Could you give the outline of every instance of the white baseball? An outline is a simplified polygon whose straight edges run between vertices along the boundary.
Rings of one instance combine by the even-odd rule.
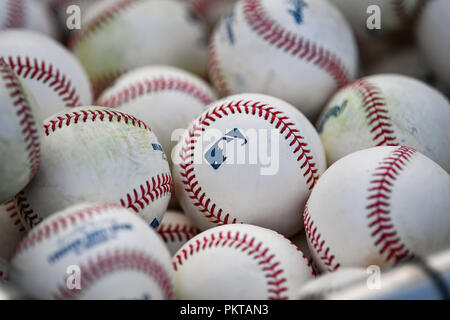
[[[214,26],[218,21],[231,11],[232,7],[238,0],[187,0],[190,6],[194,12],[205,19],[210,26]]]
[[[40,0],[4,0],[0,2],[0,30],[5,29],[19,29],[17,28],[33,30],[45,34],[54,38],[58,38],[59,34],[56,24],[46,4]]]
[[[188,241],[199,233],[198,229],[195,227],[188,217],[181,212],[177,211],[170,210],[165,213],[161,223],[157,229],[158,233],[166,245],[168,249],[172,256]]]
[[[166,209],[172,193],[172,179],[166,157],[155,135],[145,123],[127,114],[103,107],[77,107],[68,112],[61,112],[47,119],[44,123],[45,136],[42,142],[40,169],[30,184],[16,197],[20,213],[27,224],[32,227],[48,216],[69,206],[83,201],[117,203],[135,212],[146,220],[153,227],[157,227]]]
[[[309,281],[297,291],[295,298],[300,300],[321,299],[327,299],[330,294],[336,293],[354,284],[358,284],[369,278],[370,274],[364,268],[343,268],[334,272],[321,275],[316,278]]]
[[[212,81],[222,95],[246,92],[256,92],[269,94],[285,100],[301,110],[311,120],[317,115],[328,96],[338,87],[355,77],[357,71],[358,57],[356,45],[350,28],[340,12],[327,1],[321,0],[284,0],[280,1],[264,0],[245,0],[237,3],[232,11],[217,27],[210,41],[209,60],[209,70]]]
[[[34,112],[36,108],[34,101],[10,67],[0,57],[0,111],[1,115],[0,120],[0,204],[12,197],[28,184],[39,168],[40,154],[40,140],[38,132],[38,125],[35,123]]]
[[[377,36],[386,36],[401,31],[410,26],[421,7],[422,0],[358,0],[330,0],[343,14],[350,24],[357,35],[363,38],[367,38]],[[373,22],[379,22],[379,29],[372,26]]]
[[[36,299],[171,299],[173,295],[173,270],[170,263],[170,256],[165,246],[154,230],[131,212],[117,205],[101,204],[79,204],[57,213],[46,219],[23,239],[18,246],[11,263],[10,281],[20,287],[28,294]],[[69,287],[69,284],[76,285],[78,280],[79,287]],[[78,275],[80,279],[71,278]]]
[[[206,299],[261,300],[272,299],[277,300],[292,299],[297,289],[314,276],[308,261],[300,250],[287,239],[281,235],[271,230],[251,225],[241,224],[218,226],[198,235],[185,244],[175,255],[172,260],[175,271],[175,298],[180,299]]]
[[[417,34],[419,47],[427,63],[435,74],[437,78],[445,84],[449,93],[450,91],[450,66],[448,62],[450,55],[450,38],[448,34],[448,21],[450,21],[450,2],[446,0],[435,0],[431,1],[428,1],[418,21]]]
[[[103,0],[90,6],[86,11],[82,29],[72,37],[69,45],[86,69],[90,77],[97,95],[116,78],[125,72],[141,66],[156,64],[165,64],[179,67],[203,76],[206,72],[207,42],[207,27],[189,11],[187,3],[174,0],[149,0],[135,1],[113,0]]]
[[[349,153],[370,147],[386,145],[403,145],[415,148],[436,162],[450,173],[450,128],[447,123],[450,118],[450,104],[446,97],[433,88],[415,79],[398,75],[386,74],[366,77],[355,81],[339,91],[333,96],[324,110],[317,124],[317,128],[326,152],[328,164],[331,164]]]
[[[279,99],[261,94],[240,94],[217,101],[210,105],[208,109],[194,120],[176,147],[179,157],[174,163],[174,184],[177,198],[184,211],[201,230],[222,224],[240,222],[253,224],[275,230],[287,236],[292,236],[302,228],[299,216],[312,189],[326,166],[324,151],[317,132],[305,116],[291,105]]]
[[[14,249],[20,240],[24,237],[25,233],[25,229],[23,225],[18,212],[15,205],[14,199],[11,199],[1,204],[0,205],[0,259],[3,259],[7,261],[10,259]]]
[[[113,86],[104,91],[98,100],[98,105],[109,107],[117,107],[117,110],[130,114],[150,125],[161,144],[171,164],[171,151],[178,137],[174,136],[175,130],[185,129],[196,116],[205,110],[206,106],[216,100],[215,94],[206,82],[193,74],[173,67],[165,66],[147,66],[129,72],[117,79]]]
[[[74,56],[60,44],[48,37],[31,31],[12,30],[0,32],[0,55],[5,61],[16,73],[33,95],[38,104],[35,112],[36,122],[40,124],[47,117],[68,107],[75,107],[81,105],[90,105],[92,101],[91,87],[86,72]]]
[[[332,271],[345,267],[366,267],[375,265],[381,268],[393,266],[414,256],[423,257],[450,246],[450,175],[433,161],[411,148],[390,146],[367,149],[350,154],[333,164],[321,177],[313,190],[306,206],[303,217],[308,243],[316,263],[322,271]]]

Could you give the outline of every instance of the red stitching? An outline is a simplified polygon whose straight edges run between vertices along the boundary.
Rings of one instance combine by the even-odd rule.
[[[19,28],[23,26],[24,24],[24,10],[25,8],[23,0],[5,0],[7,1],[6,8],[7,6],[6,20],[4,25],[1,29]]]
[[[144,252],[137,250],[117,249],[112,253],[107,252],[103,255],[97,255],[94,260],[89,260],[86,265],[81,265],[80,268],[83,276],[81,278],[81,289],[68,289],[65,282],[59,285],[57,292],[53,293],[53,298],[58,299],[75,299],[81,295],[83,291],[91,286],[102,277],[108,274],[116,272],[120,270],[136,270],[145,274],[156,281],[163,293],[164,299],[173,299],[174,294],[173,289],[173,285],[169,274],[159,262],[151,256]]]
[[[113,120],[119,122],[123,122],[126,124],[130,124],[133,126],[145,129],[151,132],[151,128],[142,121],[128,114],[113,110],[81,110],[72,112],[61,115],[59,115],[52,119],[47,120],[44,126],[44,131],[47,136],[54,132],[58,129],[81,122],[86,123],[89,119],[91,122],[100,121],[107,121],[112,122]]]
[[[349,81],[349,75],[347,70],[340,59],[336,55],[325,48],[314,42],[301,36],[298,36],[285,29],[269,16],[261,4],[260,0],[247,0],[244,4],[244,14],[248,24],[254,31],[270,44],[302,60],[312,63],[318,67],[325,70],[336,82],[337,86],[341,87]]]
[[[31,174],[31,178],[33,178],[39,168],[40,162],[40,148],[39,137],[36,124],[33,118],[32,111],[30,107],[29,102],[21,84],[14,73],[2,57],[0,60],[0,75],[5,84],[5,88],[9,91],[9,95],[13,105],[13,107],[17,109],[16,115],[18,116],[24,137],[24,141],[26,145],[26,150],[28,153],[28,157],[30,164]]]
[[[196,179],[193,164],[193,153],[194,145],[201,132],[213,122],[231,113],[242,113],[262,117],[279,129],[281,134],[285,134],[285,140],[291,139],[289,144],[293,149],[294,154],[300,153],[296,161],[301,162],[300,168],[306,170],[303,174],[310,190],[314,187],[319,177],[313,158],[310,154],[311,150],[307,149],[307,144],[299,133],[298,129],[294,128],[294,123],[289,121],[289,117],[285,115],[280,111],[273,107],[262,103],[249,100],[240,100],[225,103],[210,110],[196,120],[188,132],[189,137],[185,139],[179,154],[181,161],[180,165],[181,171],[182,182],[185,186],[185,191],[189,193],[194,205],[198,207],[212,223],[219,224],[236,223],[238,219],[230,217],[230,214],[226,213],[208,198]]]
[[[167,91],[172,90],[188,94],[201,102],[202,104],[207,105],[213,102],[213,98],[206,92],[191,82],[177,78],[160,76],[160,77],[152,79],[145,79],[137,81],[120,90],[119,92],[111,94],[103,98],[99,105],[110,107],[115,107],[129,102],[145,95],[149,95],[156,92]]]
[[[329,247],[325,245],[325,240],[321,239],[321,235],[318,231],[318,228],[314,224],[314,222],[310,216],[308,210],[308,206],[306,203],[304,210],[303,219],[305,230],[306,235],[318,256],[327,267],[328,271],[333,272],[331,271],[335,271],[340,268],[340,263],[336,262],[335,257],[331,252]]]
[[[191,1],[190,5],[195,14],[202,17],[206,17],[209,9],[214,3],[217,3],[217,0],[193,0],[195,1]]]
[[[364,109],[371,129],[370,131],[373,135],[373,140],[377,146],[396,146],[398,145],[391,122],[385,100],[380,89],[373,84],[366,80],[362,79],[349,84],[349,86],[355,89],[361,95]]]
[[[13,70],[21,77],[27,79],[27,78],[39,81],[51,88],[56,92],[65,104],[66,107],[76,107],[79,103],[80,97],[75,87],[73,87],[71,80],[57,68],[51,64],[43,60],[39,61],[38,59],[27,56],[23,57],[18,56],[16,57],[9,56],[6,61]]]
[[[200,232],[196,227],[177,224],[175,225],[171,224],[165,225],[163,222],[158,229],[158,233],[162,238],[164,242],[184,241],[188,241],[195,236]]]
[[[5,208],[6,212],[9,217],[13,222],[13,225],[17,227],[19,232],[24,232],[25,230],[24,226],[23,226],[18,212],[16,209],[14,198],[2,203]]]
[[[125,197],[119,200],[122,207],[129,209],[131,209],[137,213],[144,209],[148,205],[152,202],[164,196],[172,194],[173,188],[171,173],[165,173],[153,177],[143,185],[133,189],[131,193],[127,193]],[[16,195],[16,200],[19,212],[22,217],[28,225],[32,228],[41,223],[43,219],[36,214],[31,207],[23,191],[22,191]]]
[[[231,231],[225,233],[221,232],[217,234],[211,233],[209,237],[205,236],[196,240],[194,244],[188,243],[188,249],[183,248],[180,253],[175,256],[172,263],[176,272],[189,257],[202,250],[210,249],[216,247],[225,247],[238,250],[255,260],[265,274],[267,281],[268,291],[268,300],[287,300],[288,298],[285,294],[287,290],[287,279],[283,277],[284,270],[280,267],[280,262],[276,261],[275,254],[270,253],[269,248],[264,248],[262,242],[258,242],[254,237],[250,238],[246,233],[241,235],[238,231],[233,235]]]
[[[230,90],[228,86],[227,82],[223,74],[217,54],[216,48],[215,37],[212,37],[208,48],[208,55],[209,71],[211,80],[214,84],[214,85],[222,96],[226,96],[230,95]]]
[[[386,261],[393,259],[397,263],[411,256],[410,252],[405,245],[400,242],[400,238],[398,237],[390,218],[390,193],[397,177],[416,152],[414,149],[401,146],[390,153],[380,164],[373,175],[373,179],[370,183],[367,208],[369,212],[367,216],[369,220],[369,226],[373,231],[371,236],[375,238],[375,246],[379,248],[379,253],[382,255],[386,254]]]
[[[137,213],[142,210],[152,202],[166,195],[171,195],[173,190],[172,178],[170,173],[163,173],[160,175],[155,176],[157,177],[152,177],[150,181],[146,181],[145,185],[140,185],[137,189],[133,189],[132,194],[127,194],[125,198],[119,199],[122,206],[128,209],[131,209]]]

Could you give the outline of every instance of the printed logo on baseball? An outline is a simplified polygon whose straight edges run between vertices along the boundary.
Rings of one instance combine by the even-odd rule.
[[[166,209],[172,193],[172,180],[167,159],[155,135],[145,123],[127,114],[103,107],[77,107],[68,112],[61,112],[47,119],[44,123],[45,136],[42,142],[41,167],[33,180],[16,198],[20,213],[29,227],[33,227],[44,218],[71,205],[84,201],[98,201],[116,203],[135,212],[142,217],[153,227],[157,227]]]
[[[283,99],[302,111],[310,119],[314,119],[330,94],[339,87],[344,85],[356,76],[358,61],[357,47],[351,29],[341,14],[329,1],[319,0],[246,0],[237,2],[233,10],[217,27],[210,40],[209,57],[209,71],[210,77],[215,86],[223,96],[246,92],[264,93]]]

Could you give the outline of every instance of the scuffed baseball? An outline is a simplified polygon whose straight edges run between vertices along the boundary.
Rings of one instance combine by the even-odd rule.
[[[195,75],[177,68],[166,66],[146,66],[129,72],[122,76],[98,98],[98,104],[102,106],[111,107],[134,116],[151,126],[162,146],[171,164],[171,151],[178,138],[175,130],[184,130],[196,116],[205,110],[206,106],[216,100],[216,96],[211,87],[203,80]]]
[[[239,222],[257,225],[277,231],[286,236],[291,236],[302,229],[302,225],[299,216],[312,189],[326,166],[324,152],[318,134],[305,116],[291,105],[279,99],[261,94],[241,94],[228,97],[215,102],[204,112],[193,121],[173,151],[179,156],[174,160],[174,185],[177,198],[186,215],[190,217],[195,225],[202,230],[223,224]]]
[[[167,159],[157,138],[145,123],[127,114],[103,107],[77,107],[68,112],[57,113],[44,122],[45,135],[42,144],[40,169],[33,180],[16,198],[21,215],[28,226],[33,227],[46,217],[69,206],[83,201],[92,202],[98,201],[119,204],[135,212],[153,227],[157,227],[166,209],[172,193],[172,180]]]
[[[85,13],[81,30],[72,37],[69,45],[86,69],[94,87],[97,96],[119,76],[125,72],[141,66],[159,64],[170,65],[184,69],[202,76],[206,74],[207,38],[207,28],[205,24],[189,11],[187,4],[176,0],[145,0],[139,1],[103,0],[89,6]]]
[[[333,164],[321,177],[313,190],[306,206],[303,217],[308,243],[316,263],[322,271],[333,271],[346,267],[367,267],[373,265],[383,268],[394,266],[414,256],[424,257],[449,246],[450,238],[450,175],[434,162],[416,150],[402,146],[385,146],[366,149],[350,154]]]
[[[169,251],[172,256],[188,241],[199,233],[199,231],[193,224],[188,217],[179,211],[168,210],[164,215],[162,221],[157,230],[159,235],[166,245]]]
[[[450,21],[450,2],[446,0],[435,0],[427,2],[418,21],[417,32],[418,44],[421,52],[429,66],[435,74],[437,78],[445,84],[448,91],[450,94],[450,66],[448,62],[450,55],[450,38],[448,34],[448,21]]]
[[[5,62],[16,72],[19,78],[30,91],[37,103],[35,113],[36,123],[40,124],[44,119],[57,112],[82,105],[90,105],[92,102],[91,85],[84,69],[74,56],[65,48],[54,40],[44,35],[32,31],[14,30],[9,30],[0,33],[0,58],[4,58]]]
[[[265,300],[270,299],[281,300],[293,298],[297,289],[310,279],[314,278],[313,272],[302,252],[286,238],[271,230],[251,225],[240,224],[215,227],[198,235],[185,244],[175,255],[172,260],[175,271],[175,298],[180,299],[206,299],[211,300],[222,299],[226,300],[231,299],[235,300],[258,299]]]
[[[222,96],[246,92],[254,92],[268,94],[285,100],[299,109],[310,119],[315,119],[329,94],[356,76],[358,63],[358,53],[352,31],[339,11],[326,0],[287,1],[255,0],[245,0],[237,3],[230,14],[222,20],[211,37],[209,55],[209,72],[211,80]]]
[[[1,57],[0,60],[0,166],[0,203],[4,202],[11,198],[27,185],[39,168],[40,154],[40,140],[38,132],[39,125],[35,121],[35,117],[36,105],[28,90],[24,87],[22,83],[14,72]]]
[[[23,225],[18,212],[15,205],[14,199],[11,199],[1,204],[0,205],[0,258],[4,259],[5,261],[9,260],[14,249],[20,240],[24,237],[25,233],[25,228]]]
[[[5,29],[26,29],[31,30],[45,34],[53,38],[58,38],[59,34],[56,24],[56,22],[51,14],[49,9],[44,1],[40,0],[2,0],[0,3],[0,30]]]
[[[173,295],[173,270],[170,264],[170,254],[154,230],[131,212],[117,205],[103,204],[79,204],[57,213],[46,219],[26,236],[18,246],[11,263],[10,281],[18,286],[35,299],[171,299]]]
[[[391,74],[384,74],[366,77],[356,81],[337,92],[331,99],[324,110],[317,124],[317,128],[324,146],[329,165],[346,155],[352,152],[370,147],[386,145],[403,145],[415,148],[436,162],[450,173],[450,127],[447,122],[450,117],[450,104],[446,97],[433,88],[413,78]]]

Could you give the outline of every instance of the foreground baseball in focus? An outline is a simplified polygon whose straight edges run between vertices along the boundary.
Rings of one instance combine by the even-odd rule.
[[[51,15],[50,11],[45,2],[41,0],[2,0],[0,3],[0,30],[5,29],[27,29],[42,33],[57,39],[59,33],[56,26],[56,22]]]
[[[450,21],[450,1],[444,0],[434,0],[426,2],[426,5],[418,21],[417,34],[419,47],[427,63],[435,74],[437,78],[445,84],[448,91],[446,92],[450,92],[450,66],[448,62],[450,55],[450,38],[448,32],[448,21]]]
[[[357,35],[363,38],[379,36],[387,36],[405,29],[413,23],[416,16],[420,11],[423,0],[335,0],[330,0],[343,14],[350,24]]]
[[[118,77],[125,72],[141,66],[157,64],[171,65],[182,68],[202,76],[206,74],[207,40],[207,28],[205,24],[189,11],[187,3],[174,0],[147,0],[135,1],[113,0],[102,0],[88,7],[85,14],[82,29],[73,35],[69,45],[88,72],[97,96]]]
[[[68,112],[58,113],[44,121],[45,136],[42,142],[41,155],[41,167],[33,180],[16,198],[21,215],[29,227],[33,227],[44,218],[71,205],[84,201],[99,201],[119,204],[135,212],[142,217],[153,227],[157,227],[166,209],[172,193],[172,180],[167,159],[155,135],[145,123],[127,114],[103,107],[77,107]]]
[[[286,236],[292,236],[303,227],[298,218],[310,193],[326,166],[324,151],[317,132],[305,116],[291,105],[279,99],[261,94],[241,94],[228,97],[215,102],[191,123],[174,150],[178,157],[174,160],[174,183],[177,198],[186,215],[190,217],[195,225],[202,230],[218,225],[239,222],[253,224],[275,230]]]
[[[44,35],[35,32],[18,30],[9,30],[0,33],[0,58],[4,58],[5,62],[16,72],[19,78],[30,91],[37,102],[35,113],[36,123],[41,124],[43,120],[51,115],[64,109],[84,105],[90,105],[92,101],[91,85],[84,69],[74,56],[69,51],[56,41]]]
[[[383,268],[393,266],[414,256],[423,257],[448,247],[450,243],[450,175],[433,161],[414,149],[402,146],[386,146],[367,149],[350,154],[333,164],[321,177],[313,190],[306,206],[303,217],[308,243],[315,261],[322,271],[333,271],[346,267],[367,267],[373,265]]]
[[[193,224],[188,217],[181,212],[177,211],[169,210],[164,214],[162,221],[157,230],[159,235],[162,239],[166,245],[172,255],[174,255],[180,248],[184,244],[199,233],[199,231]]]
[[[448,99],[438,91],[422,82],[408,77],[390,74],[365,77],[354,82],[339,91],[333,96],[324,110],[317,124],[317,128],[324,146],[329,165],[346,155],[352,152],[370,147],[388,145],[403,145],[415,148],[436,162],[450,173],[450,127],[448,123],[450,116],[450,105]]]
[[[143,121],[150,126],[158,138],[170,162],[171,158],[171,151],[178,137],[173,135],[177,129],[184,130],[196,116],[205,110],[206,106],[216,100],[215,94],[207,83],[195,75],[177,68],[166,66],[147,66],[129,72],[121,77],[98,98],[98,105],[117,108],[117,110],[134,116]]]
[[[172,260],[175,271],[175,298],[180,299],[201,299],[274,300],[293,299],[297,289],[309,280],[314,278],[314,273],[302,252],[286,238],[271,230],[251,225],[241,224],[235,224],[216,227],[199,234],[184,245],[175,255]]]
[[[39,168],[40,156],[40,140],[38,132],[38,126],[35,121],[34,114],[36,107],[33,100],[15,73],[1,57],[0,60],[0,170],[0,204],[12,197],[28,184]]]
[[[255,92],[269,94],[287,101],[299,109],[310,119],[314,119],[330,94],[337,88],[343,85],[356,76],[358,61],[358,54],[352,31],[339,11],[326,0],[284,0],[280,1],[264,0],[245,0],[237,3],[231,13],[219,24],[211,38],[209,54],[209,71],[211,80],[222,95],[226,95],[247,92]]]
[[[117,205],[103,204],[79,204],[57,213],[46,219],[23,239],[17,247],[11,263],[10,282],[22,288],[24,292],[36,299],[153,299],[171,299],[173,295],[173,270],[170,264],[170,256],[165,246],[154,230],[131,212]]]

